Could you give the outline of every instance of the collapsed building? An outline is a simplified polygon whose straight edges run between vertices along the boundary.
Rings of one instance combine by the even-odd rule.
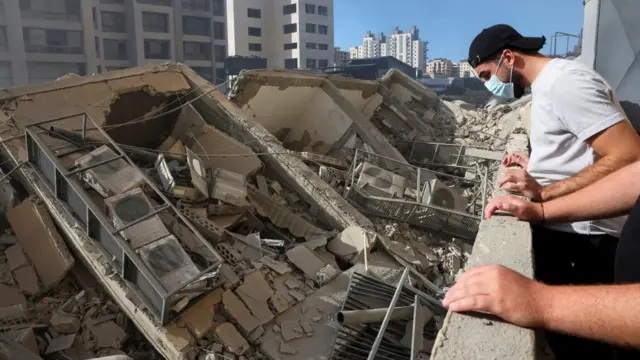
[[[34,354],[57,354],[69,359],[125,353],[153,359],[156,353],[165,359],[244,358],[367,358],[370,354],[396,358],[418,359],[428,355],[446,313],[440,304],[443,289],[451,285],[470,253],[507,138],[521,116],[520,104],[482,111],[462,102],[447,102],[395,69],[378,81],[270,70],[247,72],[235,79],[228,97],[182,64],[163,64],[86,77],[68,77],[49,84],[0,91],[2,153],[5,176],[18,191],[2,198],[8,210],[5,277],[0,304],[0,328],[29,334],[1,334],[29,346]],[[86,268],[93,285],[80,280],[77,268]],[[46,245],[46,258],[33,248]]]

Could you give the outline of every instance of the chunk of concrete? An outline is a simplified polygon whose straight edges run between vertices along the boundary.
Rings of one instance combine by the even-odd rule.
[[[287,264],[279,261],[275,260],[268,256],[263,256],[259,261],[280,275],[284,275],[291,272],[292,270]]]
[[[76,334],[67,335],[58,337],[52,340],[45,351],[45,354],[50,354],[56,352],[62,351],[68,349],[72,347],[76,336]]]
[[[226,349],[234,354],[239,355],[243,355],[249,349],[249,345],[247,341],[238,331],[233,324],[229,323],[223,323],[216,328],[215,333],[216,337],[223,345]]]
[[[126,332],[121,328],[113,321],[105,321],[90,328],[91,332],[96,340],[98,348],[114,348],[118,349],[122,347],[124,340],[126,340],[127,336]]]
[[[31,295],[37,295],[40,291],[39,281],[34,269],[29,265],[23,266],[13,272],[14,277],[17,283],[19,288],[24,292]]]
[[[290,320],[286,321],[280,322],[281,334],[285,342],[287,342],[293,339],[296,339],[304,337],[304,331],[300,324],[298,320]]]
[[[51,328],[52,329],[59,333],[66,334],[72,334],[76,333],[80,330],[81,324],[80,320],[75,316],[68,314],[63,314],[55,310],[50,320]]]
[[[239,284],[241,280],[237,274],[229,265],[225,263],[221,266],[220,271],[220,277],[224,284],[225,288],[235,288]]]
[[[255,271],[245,277],[243,285],[239,286],[235,291],[260,322],[261,326],[272,320],[274,316],[269,307],[267,302],[270,297],[274,295],[274,292],[264,278],[261,272]]]
[[[4,333],[5,336],[22,345],[28,349],[35,354],[39,354],[39,350],[36,338],[34,332],[32,328],[28,328],[26,329],[16,330]]]
[[[13,305],[21,305],[26,309],[26,300],[24,296],[21,292],[17,287],[13,287],[0,283],[0,308],[7,307]]]
[[[296,350],[294,347],[284,342],[280,344],[280,346],[279,351],[284,354],[293,355],[295,355],[297,351]]]
[[[327,249],[332,253],[338,256],[345,256],[354,254],[358,254],[366,248],[370,249],[375,241],[375,235],[368,235],[366,231],[360,227],[356,226],[350,226],[339,234],[327,244]]]
[[[284,294],[280,292],[276,292],[275,294],[270,297],[269,302],[271,306],[277,313],[278,314],[282,313],[288,309],[289,307],[289,303]]]
[[[260,325],[260,321],[253,315],[251,313],[244,304],[231,290],[226,290],[223,295],[223,307],[225,311],[239,327],[242,332],[246,335],[250,334],[252,331]]]
[[[215,306],[222,301],[222,289],[217,289],[181,313],[180,316],[188,327],[189,327],[193,335],[199,340],[212,332],[214,327]]]
[[[305,246],[299,245],[286,252],[288,259],[301,270],[311,279],[318,282],[318,274],[327,264],[317,255]]]
[[[17,206],[9,210],[7,214],[8,221],[16,234],[24,252],[33,265],[43,285],[43,291],[50,289],[59,283],[73,266],[74,260],[53,222],[45,207],[37,197],[30,197]]]
[[[28,265],[28,261],[24,253],[20,244],[16,244],[6,249],[5,253],[10,270],[13,271],[23,266]]]
[[[263,255],[261,248],[261,241],[259,233],[254,233],[246,236],[246,242],[252,246],[247,246],[241,255],[245,259],[252,262],[259,260]]]

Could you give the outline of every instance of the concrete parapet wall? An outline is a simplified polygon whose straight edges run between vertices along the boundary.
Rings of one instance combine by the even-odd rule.
[[[535,359],[537,345],[534,331],[502,322],[480,317],[449,312],[434,345],[431,360],[526,359]],[[534,275],[534,268],[531,227],[529,223],[520,221],[510,216],[495,216],[491,219],[482,221],[467,268],[483,265],[501,264],[517,271],[532,279]],[[506,151],[511,152],[515,151],[528,153],[528,140],[522,123],[519,123],[509,140]],[[504,191],[495,188],[493,192],[493,197],[504,195]],[[496,180],[500,178],[503,169],[500,169]]]

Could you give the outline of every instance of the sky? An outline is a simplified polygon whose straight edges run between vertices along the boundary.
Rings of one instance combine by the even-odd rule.
[[[498,23],[505,23],[514,27],[525,36],[547,36],[547,45],[542,53],[548,54],[550,38],[556,31],[579,35],[583,22],[583,0],[384,0],[334,0],[335,28],[335,45],[346,51],[352,46],[362,45],[364,34],[369,30],[376,34],[383,32],[388,35],[396,25],[405,32],[414,24],[419,28],[421,40],[428,40],[428,55],[430,59],[441,57],[456,61],[467,58],[469,44],[482,29]],[[566,38],[558,40],[558,53],[566,51]]]

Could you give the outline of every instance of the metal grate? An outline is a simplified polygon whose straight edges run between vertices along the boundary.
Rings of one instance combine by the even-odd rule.
[[[355,272],[351,278],[347,295],[341,311],[361,310],[390,307],[396,288],[363,274]],[[381,324],[376,324],[340,326],[337,334],[337,338],[334,344],[330,359],[355,360],[367,360],[371,351],[377,336],[381,329]],[[375,355],[375,359],[388,360],[410,360],[416,358],[412,351],[410,344],[403,344],[402,340],[408,330],[408,323],[412,320],[396,320],[388,322],[387,328],[383,329],[384,335]],[[395,307],[410,306],[415,304],[416,294],[407,287],[403,287]],[[431,321],[423,326],[422,331],[417,333],[412,333],[412,338],[419,336],[423,338],[434,339],[437,332],[435,328],[435,322]],[[443,309],[433,306],[427,306],[434,313],[444,315]]]

